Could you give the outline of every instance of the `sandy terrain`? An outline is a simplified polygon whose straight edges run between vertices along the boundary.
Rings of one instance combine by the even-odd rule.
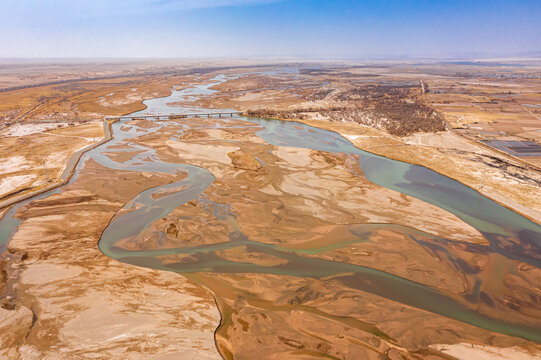
[[[37,318],[31,327],[20,321],[19,331],[3,354],[23,353],[32,358],[60,356],[74,358],[142,358],[148,355],[219,358],[214,345],[214,330],[220,319],[212,297],[193,283],[208,287],[217,299],[222,318],[217,336],[218,348],[225,358],[271,357],[271,353],[283,356],[320,356],[377,358],[383,354],[411,358],[425,353],[434,359],[446,357],[430,344],[468,342],[496,346],[514,346],[520,351],[538,351],[532,343],[482,330],[444,317],[420,311],[344,285],[340,279],[319,279],[260,274],[192,274],[186,279],[180,275],[126,265],[104,256],[95,246],[99,236],[117,210],[142,189],[171,182],[171,177],[143,173],[107,171],[91,160],[85,167],[78,179],[59,194],[34,202],[17,215],[25,220],[9,244],[10,253],[26,255],[14,287],[17,300],[16,313],[8,317]],[[358,223],[395,223],[482,244],[484,239],[451,214],[416,200],[370,184],[346,156],[269,145],[254,135],[258,128],[241,128],[241,122],[232,122],[233,128],[185,131],[184,142],[166,141],[179,127],[173,124],[154,133],[136,138],[139,144],[153,147],[164,161],[207,166],[217,178],[204,195],[180,207],[147,230],[149,235],[158,229],[167,234],[166,243],[152,243],[155,237],[142,235],[149,240],[138,244],[138,248],[207,244],[230,241],[223,235],[235,227],[255,241],[299,249],[325,246],[348,240]],[[357,242],[345,247],[305,256],[363,264],[459,294],[470,288],[472,279],[458,272],[452,264],[435,258],[412,241],[398,228],[374,231],[369,242]],[[279,266],[285,260],[245,248],[236,248],[217,253],[226,259],[268,266]],[[448,250],[472,266],[489,269],[492,259],[471,257],[458,245]],[[234,218],[216,218],[206,211],[208,201],[229,205]],[[392,206],[373,207],[373,202],[387,199]],[[166,264],[184,260],[173,256],[161,258]],[[252,157],[260,160],[261,168],[250,168]],[[241,155],[235,160],[226,154],[232,150]],[[206,157],[199,156],[203,145]],[[208,119],[200,122],[211,123],[218,120]],[[176,120],[188,124],[192,119]],[[134,244],[119,244],[133,249]],[[294,180],[304,179],[304,186]]]
[[[317,151],[270,146],[252,135],[257,129],[186,130],[182,145],[161,139],[170,137],[177,127],[171,126],[151,135],[141,136],[138,141],[157,150],[160,158],[170,162],[180,161],[207,167],[218,178],[205,192],[206,199],[193,200],[156,223],[142,235],[147,241],[138,245],[146,249],[177,246],[223,243],[229,240],[218,235],[224,227],[237,228],[252,240],[294,249],[309,249],[350,240],[348,236],[358,223],[396,223],[423,229],[429,233],[453,236],[458,240],[483,243],[485,240],[452,215],[412,198],[396,194],[359,179],[360,173],[354,166],[346,166],[347,156],[324,154]],[[190,275],[190,279],[205,285],[215,294],[223,317],[217,338],[220,351],[225,358],[247,358],[257,353],[258,357],[287,356],[330,356],[345,358],[360,354],[366,358],[376,358],[382,354],[410,357],[425,354],[438,358],[446,358],[443,354],[428,350],[428,344],[468,341],[500,347],[516,344],[522,352],[539,351],[536,345],[489,332],[442,317],[416,310],[343,285],[338,279],[319,280],[260,274],[209,274],[205,275]],[[365,265],[459,294],[469,290],[473,279],[457,272],[452,264],[418,246],[398,229],[375,231],[367,243],[355,243],[340,249],[320,252],[306,256]],[[218,253],[224,259],[268,266],[283,264],[283,259],[240,247]],[[259,169],[241,170],[223,155],[233,146],[231,140],[241,141],[243,152],[261,160],[264,165]],[[448,249],[458,258],[491,274],[491,268],[499,259],[468,255],[466,242]],[[231,206],[232,219],[213,219],[200,210],[208,200]],[[193,261],[188,255],[160,257],[164,263],[171,264]],[[160,229],[168,236],[158,244],[152,241],[152,233]],[[370,335],[373,327],[389,335],[394,341],[382,341],[380,336]],[[345,340],[338,340],[336,334],[344,334]],[[203,145],[205,156],[197,156]],[[392,210],[380,199],[388,199]],[[199,226],[196,217],[207,226]],[[374,305],[359,308],[360,303]],[[427,221],[429,212],[434,223]],[[126,248],[133,249],[136,244],[132,243]],[[505,296],[512,296],[508,288]],[[510,317],[523,316],[515,313]]]
[[[541,354],[537,354],[525,351],[523,349],[511,347],[507,348],[500,348],[489,346],[473,345],[475,344],[458,343],[460,344],[448,345],[437,345],[431,346],[434,348],[454,357],[459,360],[477,359],[482,360],[536,360],[541,359]]]
[[[541,359],[540,344],[482,329],[358,289],[358,279],[350,273],[318,278],[254,272],[178,274],[129,265],[104,256],[96,246],[102,232],[126,202],[145,189],[177,181],[183,176],[108,170],[92,160],[87,162],[79,177],[58,194],[31,203],[16,214],[23,222],[9,244],[9,263],[0,258],[0,267],[6,269],[0,296],[0,357],[11,359],[71,358],[242,359],[308,358],[371,359]],[[117,245],[127,250],[180,248],[232,242],[238,234],[267,247],[281,247],[300,259],[334,261],[380,270],[444,292],[449,297],[501,320],[537,327],[541,314],[538,304],[541,270],[528,264],[471,250],[489,243],[478,231],[443,209],[368,182],[353,156],[271,145],[255,135],[258,127],[245,127],[245,121],[211,119],[176,119],[152,134],[136,137],[133,142],[155,149],[160,160],[202,166],[217,178],[205,192],[147,227],[138,241],[120,241]],[[246,76],[214,87],[220,91],[195,103],[210,108],[248,109],[266,107],[295,114],[294,120],[341,133],[362,150],[424,166],[455,179],[540,223],[541,219],[541,175],[519,161],[476,143],[490,125],[500,140],[499,130],[525,140],[536,131],[538,111],[521,105],[538,103],[537,80],[455,80],[456,71],[436,65],[412,69],[407,66],[305,68],[297,73]],[[63,73],[64,82],[0,93],[2,124],[20,121],[2,130],[0,142],[0,199],[57,182],[72,153],[103,138],[102,122],[75,126],[71,120],[124,114],[144,108],[143,99],[167,95],[172,86],[182,87],[206,81],[217,73],[188,74],[169,64],[159,71],[176,71],[161,76],[144,73],[157,67],[135,66],[119,79],[117,69],[102,72],[107,79],[82,80],[73,73]],[[434,106],[454,128],[465,127],[467,131],[393,135],[376,121],[352,122],[346,109],[332,109],[341,95],[362,83],[412,86],[402,103]],[[290,260],[243,245],[215,251],[212,255],[225,262],[245,263],[274,269],[287,266]],[[197,255],[171,254],[157,259],[170,267],[197,261]],[[13,74],[0,82],[5,87],[22,80],[31,86],[51,79]],[[483,300],[469,303],[463,299],[475,289],[479,280]],[[491,103],[503,88],[514,93],[504,105]],[[128,161],[137,151],[107,154],[117,163]],[[68,125],[31,122],[44,119],[65,120]],[[152,122],[134,121],[125,127],[152,127]],[[423,80],[431,92],[422,94],[418,81]],[[506,130],[515,124],[521,124],[520,133]],[[118,149],[130,149],[126,142]],[[83,76],[99,76],[97,71]],[[219,72],[242,72],[236,69]]]
[[[470,140],[484,143],[504,153],[508,153],[526,163],[541,169],[541,150],[534,154],[517,153],[500,148],[487,141],[499,140],[512,141],[531,141],[541,146],[541,136],[538,131],[541,126],[541,114],[537,105],[541,103],[540,78],[541,72],[538,66],[532,69],[534,77],[530,79],[518,78],[501,78],[495,79],[485,78],[486,69],[481,69],[475,78],[468,78],[468,74],[462,74],[467,79],[432,79],[425,82],[431,91],[425,96],[429,102],[444,116],[450,126],[459,134]]]
[[[214,347],[213,331],[220,318],[210,294],[176,274],[140,268],[120,263],[103,255],[96,246],[101,232],[115,212],[131,197],[148,186],[162,184],[170,179],[149,174],[136,174],[132,172],[106,172],[96,163],[88,163],[79,179],[60,194],[34,203],[20,214],[25,220],[9,244],[11,253],[23,253],[27,256],[15,287],[19,306],[33,310],[25,315],[36,319],[31,328],[23,327],[16,340],[2,349],[4,355],[14,359],[17,352],[27,354],[27,359],[58,358],[88,358],[107,359],[113,357],[131,359],[139,359],[151,355],[157,358],[220,358]]]
[[[378,74],[377,78],[366,79],[359,75],[359,69],[349,69],[345,67],[328,72],[324,70],[316,72],[293,81],[291,76],[283,75],[273,76],[273,80],[267,80],[271,85],[258,92],[248,92],[253,98],[247,102],[240,100],[245,88],[250,87],[253,81],[249,75],[242,81],[229,81],[221,85],[228,90],[200,102],[206,104],[215,101],[222,107],[241,110],[270,107],[271,109],[286,110],[285,114],[278,114],[277,118],[288,119],[287,115],[296,115],[293,120],[305,122],[314,126],[337,131],[351,140],[358,148],[391,158],[425,166],[445,175],[454,178],[501,203],[537,221],[541,221],[541,199],[538,189],[541,183],[541,173],[528,167],[521,161],[525,159],[534,165],[536,157],[515,159],[508,156],[485,145],[458,134],[439,132],[435,136],[430,132],[426,134],[418,133],[403,137],[394,136],[374,125],[365,126],[357,124],[345,113],[324,110],[336,107],[336,100],[329,100],[336,93],[351,90],[354,78],[358,84],[368,80],[387,87],[390,83],[402,86],[412,86],[422,102],[434,103],[434,99],[445,95],[430,93],[421,96],[419,82],[428,77],[434,81],[440,77],[421,72],[408,70],[407,74],[398,72],[399,67],[395,68],[377,67],[362,70],[369,74]],[[538,94],[537,80],[522,80],[515,86],[531,96]],[[274,96],[272,88],[277,80],[292,87],[281,91],[280,96]],[[319,109],[317,111],[299,114],[290,110],[295,108],[306,109]],[[443,73],[449,70],[427,67],[425,71]],[[541,124],[534,121],[530,126],[534,129],[541,129]],[[496,87],[490,90],[498,95],[500,90]],[[500,110],[504,116],[509,111],[505,108]],[[325,86],[316,87],[324,81],[328,82]],[[443,115],[446,120],[449,115],[443,111]],[[487,112],[477,112],[485,117]],[[517,111],[525,111],[519,106]],[[237,85],[240,91],[234,90]]]
[[[60,182],[62,173],[75,152],[95,143],[103,139],[104,135],[102,121],[88,124],[57,129],[57,124],[17,124],[3,131],[0,140],[0,184],[0,199],[4,200],[16,194],[18,195]]]
[[[1,132],[1,135],[6,136],[17,137],[29,135],[37,133],[41,133],[48,130],[56,129],[63,126],[68,125],[64,123],[44,123],[42,124],[16,124],[12,126]]]
[[[538,190],[541,179],[541,174],[524,168],[521,164],[510,162],[497,154],[449,134],[439,134],[433,139],[427,141],[428,135],[416,135],[411,137],[399,138],[390,136],[384,132],[353,124],[339,124],[322,121],[306,121],[311,125],[340,132],[353,142],[355,146],[373,153],[395,159],[428,167],[442,174],[455,179],[467,185],[502,204],[536,221],[541,223],[541,196]]]

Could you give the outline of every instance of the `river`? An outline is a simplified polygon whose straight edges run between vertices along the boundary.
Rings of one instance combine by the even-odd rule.
[[[176,248],[144,250],[127,250],[116,245],[120,240],[135,238],[154,222],[170,213],[174,209],[193,199],[210,202],[213,207],[228,205],[213,203],[204,197],[205,190],[216,179],[209,171],[201,167],[161,161],[153,150],[129,140],[156,131],[175,120],[161,121],[153,120],[154,127],[125,126],[125,120],[112,125],[113,140],[85,154],[70,182],[75,181],[80,170],[88,159],[93,159],[102,165],[112,169],[166,173],[186,172],[188,176],[180,181],[141,192],[123,207],[122,215],[116,216],[102,234],[98,247],[104,254],[126,263],[185,274],[198,272],[233,273],[246,272],[320,278],[339,275],[344,285],[486,329],[531,340],[541,344],[541,322],[534,326],[511,321],[505,322],[477,311],[474,300],[466,294],[455,294],[368,267],[302,256],[302,252],[318,252],[324,249],[293,250],[251,240],[237,228],[229,234],[229,242],[216,244]],[[496,253],[510,260],[516,260],[541,268],[541,226],[456,181],[423,167],[389,159],[360,150],[338,133],[313,127],[299,122],[288,122],[259,118],[234,117],[233,120],[243,120],[261,128],[256,135],[271,145],[312,149],[327,152],[355,155],[366,178],[374,184],[406,194],[445,209],[476,229],[489,241],[491,245],[475,245],[471,251],[489,254]],[[227,80],[227,76],[219,75],[206,84],[182,90],[174,90],[170,96],[145,101],[146,109],[131,115],[207,112],[216,111],[195,107],[170,107],[167,103],[193,100],[203,95],[212,94],[211,86]],[[217,251],[234,248],[243,245],[250,251],[269,254],[288,261],[279,265],[267,266],[227,260],[217,255]],[[16,231],[21,221],[15,215],[18,209],[34,199],[29,199],[15,206],[5,215],[0,224],[0,243],[5,244]],[[138,150],[138,154],[128,161],[120,163],[111,160],[105,153],[128,150],[113,146],[130,144],[129,151]],[[172,254],[188,254],[198,261],[187,263],[164,263],[159,256]],[[214,214],[219,219],[235,222],[235,217],[223,210]],[[60,188],[36,197],[43,198],[64,189]],[[363,229],[370,233],[372,225],[366,225]],[[441,238],[442,243],[454,241]],[[396,226],[383,224],[375,227]],[[218,123],[209,126],[221,128]],[[348,244],[334,244],[338,247]],[[364,241],[360,235],[358,241]]]

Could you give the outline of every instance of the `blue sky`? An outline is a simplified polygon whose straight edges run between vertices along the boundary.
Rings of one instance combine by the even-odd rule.
[[[541,50],[541,0],[401,0],[358,1],[328,0],[0,0],[0,57],[257,57],[264,56],[317,58],[432,57],[465,57],[491,55],[500,56]]]

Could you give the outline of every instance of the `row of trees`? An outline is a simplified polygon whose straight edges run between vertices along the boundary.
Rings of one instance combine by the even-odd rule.
[[[248,116],[268,117],[283,119],[307,119],[314,113],[318,113],[332,121],[339,121],[354,122],[384,130],[396,136],[406,136],[416,132],[435,132],[445,130],[445,125],[440,115],[429,106],[422,103],[417,96],[419,85],[402,85],[398,86],[386,85],[364,85],[343,90],[339,89],[319,89],[305,94],[305,100],[318,102],[322,105],[317,105],[287,109],[281,109],[261,108],[248,110],[244,114]]]

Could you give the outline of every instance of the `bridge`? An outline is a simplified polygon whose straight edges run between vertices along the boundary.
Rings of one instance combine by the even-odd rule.
[[[146,115],[137,115],[131,116],[131,115],[112,117],[107,117],[106,120],[134,120],[143,119],[164,120],[168,120],[190,118],[198,118],[205,117],[209,118],[214,117],[222,117],[226,116],[233,117],[233,115],[239,115],[243,113],[239,111],[228,111],[226,112],[198,113],[181,114],[177,114],[153,115],[152,114]]]

